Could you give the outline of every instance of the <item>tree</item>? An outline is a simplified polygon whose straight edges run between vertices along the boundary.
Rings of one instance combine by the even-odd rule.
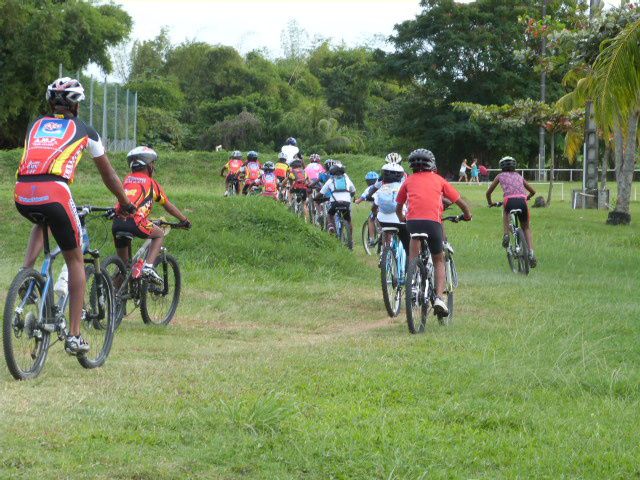
[[[167,27],[162,27],[159,34],[153,39],[141,42],[135,40],[131,52],[131,65],[130,72],[128,80],[140,80],[161,75],[163,67],[172,48],[169,37],[169,31]]]
[[[127,37],[131,29],[132,21],[128,14],[119,7],[111,4],[100,5],[74,0],[62,2],[51,0],[5,0],[0,3],[0,36],[2,43],[0,50],[0,83],[4,92],[0,99],[0,147],[16,147],[22,143],[25,129],[30,119],[40,111],[45,111],[44,96],[45,87],[57,77],[60,62],[67,70],[80,70],[93,61],[109,73],[112,67],[108,49]]]

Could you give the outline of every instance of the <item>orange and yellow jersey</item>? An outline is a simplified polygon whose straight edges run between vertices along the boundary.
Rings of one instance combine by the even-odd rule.
[[[242,172],[247,180],[252,181],[252,182],[258,179],[262,174],[261,164],[256,161],[249,161],[243,166]]]
[[[123,186],[126,194],[130,201],[137,207],[137,211],[134,215],[135,221],[146,220],[151,214],[154,202],[158,202],[162,206],[169,200],[159,183],[155,180],[145,171],[130,173],[123,181]]]
[[[243,160],[237,159],[232,159],[227,162],[227,163],[224,168],[225,169],[227,170],[228,174],[230,174],[234,175],[238,173],[243,166],[244,164]]]
[[[285,162],[278,162],[275,164],[275,168],[274,172],[276,176],[280,179],[282,179],[286,178],[289,174],[290,170],[290,166]]]
[[[289,176],[289,180],[292,185],[291,188],[294,189],[306,189],[307,187],[306,181],[307,177],[304,168],[300,167],[295,167],[291,169]]]
[[[26,136],[24,150],[17,173],[18,177],[49,175],[57,176],[71,183],[82,154],[87,148],[94,159],[105,153],[100,137],[94,128],[87,125],[76,117],[66,117],[62,115],[40,117],[30,125]]]

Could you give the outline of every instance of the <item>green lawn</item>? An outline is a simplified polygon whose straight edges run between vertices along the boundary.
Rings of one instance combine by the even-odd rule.
[[[353,254],[268,199],[223,199],[218,173],[224,157],[195,153],[163,155],[158,176],[174,202],[187,211],[195,226],[191,232],[173,231],[165,243],[182,264],[185,287],[176,320],[166,329],[143,326],[138,311],[125,318],[104,368],[85,371],[56,344],[39,379],[16,383],[4,367],[0,368],[0,478],[202,479],[221,478],[375,478],[388,479],[453,478],[640,478],[640,322],[638,257],[640,253],[639,205],[633,202],[632,227],[607,227],[603,211],[571,211],[568,198],[549,209],[532,211],[538,266],[527,279],[510,273],[501,246],[500,211],[484,207],[484,187],[462,185],[461,192],[473,204],[474,222],[446,226],[455,250],[460,279],[454,325],[444,328],[431,321],[424,335],[410,336],[402,315],[393,321],[384,312],[375,257],[365,257],[359,243]],[[29,225],[14,210],[11,198],[15,153],[0,152],[0,217],[3,227],[0,239],[0,301],[21,261]],[[78,204],[112,202],[85,159],[74,192]],[[380,158],[345,157],[347,165],[360,189],[365,171],[380,166]],[[358,232],[368,210],[362,204],[354,215]],[[93,225],[94,241],[99,244],[99,225]],[[107,241],[101,251],[109,255],[113,249]]]

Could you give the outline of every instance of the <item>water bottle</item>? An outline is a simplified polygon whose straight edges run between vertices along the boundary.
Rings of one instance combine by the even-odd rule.
[[[56,282],[54,286],[54,292],[60,297],[67,295],[68,291],[68,269],[66,264],[64,264]]]
[[[89,235],[87,230],[86,227],[82,227],[82,245],[83,253],[85,253],[89,250],[90,242]]]
[[[142,270],[144,266],[144,260],[141,258],[136,261],[132,268],[132,277],[135,279],[141,278],[140,277],[142,273]]]

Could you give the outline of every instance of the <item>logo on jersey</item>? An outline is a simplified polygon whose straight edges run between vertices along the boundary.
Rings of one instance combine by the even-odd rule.
[[[65,119],[61,120],[55,119],[47,119],[41,121],[40,125],[35,135],[35,138],[56,138],[60,139],[64,137],[70,122]]]

